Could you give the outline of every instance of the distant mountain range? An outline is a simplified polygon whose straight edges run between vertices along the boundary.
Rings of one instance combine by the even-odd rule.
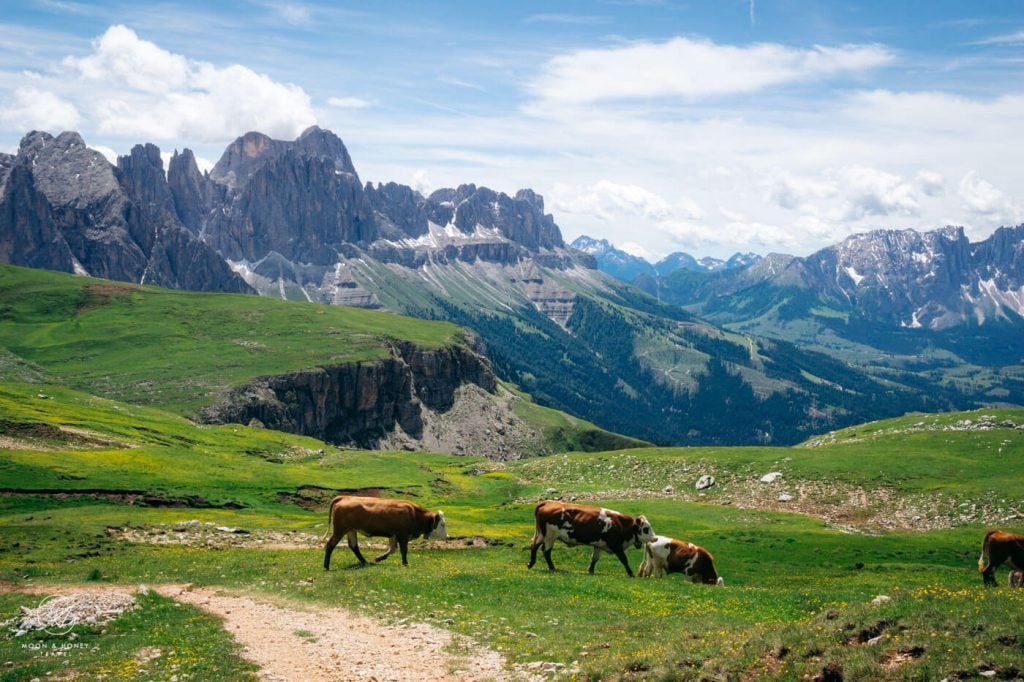
[[[854,364],[880,378],[910,369],[941,384],[992,402],[1021,402],[1024,391],[1024,225],[999,228],[987,239],[971,244],[961,227],[947,227],[923,233],[912,230],[878,230],[855,235],[806,257],[772,254],[747,266],[704,272],[683,268],[652,276],[643,272],[632,279],[634,284],[661,300],[732,331],[775,338]]]
[[[678,270],[684,270],[694,272],[711,272],[746,267],[757,262],[761,257],[753,253],[736,253],[727,260],[710,257],[697,258],[684,252],[675,252],[653,264],[641,257],[633,255],[617,248],[606,239],[596,239],[582,234],[569,245],[573,248],[591,255],[596,259],[598,269],[604,272],[627,282],[632,282],[640,275],[651,277],[668,275]]]
[[[906,354],[883,364],[863,361],[884,351],[861,338],[871,336],[876,312],[896,334],[888,347],[927,341],[932,320],[949,318],[916,299],[909,318],[899,306],[906,296],[885,288],[906,283],[890,269],[838,259],[832,269],[810,258],[737,256],[724,263],[675,254],[635,276],[647,293],[596,269],[612,245],[591,240],[567,247],[541,196],[526,188],[512,195],[469,184],[424,195],[404,185],[362,183],[341,139],[315,126],[290,142],[251,132],[232,142],[210,173],[201,173],[190,150],[175,153],[165,174],[157,147],[139,144],[114,167],[73,133],[28,133],[16,155],[0,155],[0,261],[175,288],[258,293],[283,299],[380,308],[428,319],[447,319],[475,330],[499,377],[519,385],[543,404],[561,409],[612,430],[658,443],[697,444],[792,443],[824,430],[912,411],[970,407],[991,399],[1024,402],[1015,370],[992,364],[1011,356],[1019,334],[1007,340],[986,324],[986,334],[1002,340],[982,356],[947,349],[965,337],[954,333],[932,364],[919,365]],[[1012,296],[1020,263],[1011,258],[991,272],[993,299]],[[810,276],[833,271],[850,279],[838,286]],[[1013,325],[1020,318],[1005,305],[1000,322]],[[1005,246],[991,252],[1016,253],[1011,233]],[[943,308],[973,318],[947,298]],[[893,262],[919,262],[921,254]],[[877,273],[881,288],[868,288]]]

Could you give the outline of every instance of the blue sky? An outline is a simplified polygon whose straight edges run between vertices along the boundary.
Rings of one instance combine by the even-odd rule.
[[[510,193],[523,186],[540,191],[568,239],[586,232],[652,258],[680,249],[698,255],[726,256],[736,251],[807,253],[858,231],[883,227],[926,229],[958,223],[978,240],[1000,225],[1024,222],[1024,2],[808,2],[800,0],[525,2],[183,2],[6,0],[0,20],[0,151],[13,152],[28,129],[74,129],[107,155],[124,154],[137,142],[155,142],[165,153],[188,146],[211,164],[233,138],[251,129],[290,139],[313,122],[333,130],[345,141],[363,180],[407,183],[425,191],[471,181]]]

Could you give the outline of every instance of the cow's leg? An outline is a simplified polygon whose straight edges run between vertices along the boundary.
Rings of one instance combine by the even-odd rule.
[[[645,546],[644,557],[638,569],[637,574],[640,577],[649,577],[653,572],[653,567],[651,562],[651,558]]]
[[[407,557],[408,538],[400,535],[397,539],[399,545],[402,561],[403,567],[408,565]]]
[[[384,560],[390,556],[394,552],[398,544],[397,535],[390,538],[388,550],[383,554],[375,558],[375,562],[380,562]]]
[[[595,569],[596,564],[600,558],[602,550],[598,547],[594,546],[592,553],[591,561],[589,566],[588,573],[593,574]]]
[[[545,538],[540,525],[538,524],[531,542],[530,552],[530,559],[526,568],[530,569],[535,565],[536,561],[537,549]]]
[[[628,561],[628,557],[623,549],[619,548],[620,549],[614,549],[613,552],[620,561],[625,568],[626,572],[629,577],[635,577],[629,565]],[[596,563],[596,557],[592,562],[591,568],[593,568],[593,563]]]
[[[990,557],[990,562],[983,572],[983,585],[995,587],[997,584],[995,577],[995,573],[998,567],[1005,561],[1002,559]]]
[[[331,556],[336,546],[340,541],[342,534],[335,532],[328,541],[325,546],[324,564],[324,570],[329,570]]]
[[[550,571],[554,571],[556,570],[552,560],[551,555],[555,540],[555,531],[550,527],[549,527],[545,536],[543,546],[543,554]]]
[[[361,553],[358,544],[357,531],[349,531],[347,541],[349,547],[357,558],[361,566],[366,566],[368,562],[365,559]]]

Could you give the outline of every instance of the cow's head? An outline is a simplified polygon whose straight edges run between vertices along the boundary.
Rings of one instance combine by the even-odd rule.
[[[641,515],[635,519],[634,542],[635,547],[639,549],[645,544],[649,543],[655,540],[657,536],[654,534],[650,524],[645,515]]]
[[[428,528],[424,535],[424,539],[448,539],[448,535],[444,515],[442,511],[438,511],[433,515]]]

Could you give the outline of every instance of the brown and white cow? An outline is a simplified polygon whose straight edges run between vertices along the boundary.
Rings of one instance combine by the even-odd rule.
[[[339,496],[332,499],[328,517],[328,533],[330,537],[325,546],[324,569],[329,570],[331,555],[342,536],[348,535],[348,545],[362,566],[368,565],[359,549],[357,534],[362,533],[368,536],[389,538],[389,548],[383,555],[376,557],[375,561],[382,561],[392,554],[397,546],[400,550],[403,565],[407,565],[407,546],[409,540],[421,536],[425,539],[446,539],[448,536],[443,512],[432,512],[417,504],[402,500],[382,498],[350,496]]]
[[[667,573],[682,573],[693,582],[720,586],[724,586],[724,579],[719,577],[713,564],[713,557],[707,550],[692,543],[678,540],[663,536],[656,536],[653,541],[645,545],[645,557],[638,574],[642,577],[652,576],[660,578]]]
[[[645,516],[635,518],[612,510],[594,506],[572,504],[549,500],[538,503],[535,510],[536,531],[531,544],[531,556],[527,567],[532,568],[536,562],[537,549],[543,544],[543,555],[551,571],[556,570],[551,558],[554,542],[558,540],[569,546],[586,545],[594,547],[588,573],[594,573],[595,566],[602,552],[609,552],[618,557],[629,576],[633,576],[625,551],[631,543],[638,549],[655,537]]]
[[[1013,571],[1024,570],[1024,536],[995,530],[990,530],[985,534],[981,555],[978,562],[978,569],[983,575],[983,584],[993,586],[997,585],[994,575],[997,568],[1005,562],[1009,562],[1011,569],[1011,584],[1013,580]]]

